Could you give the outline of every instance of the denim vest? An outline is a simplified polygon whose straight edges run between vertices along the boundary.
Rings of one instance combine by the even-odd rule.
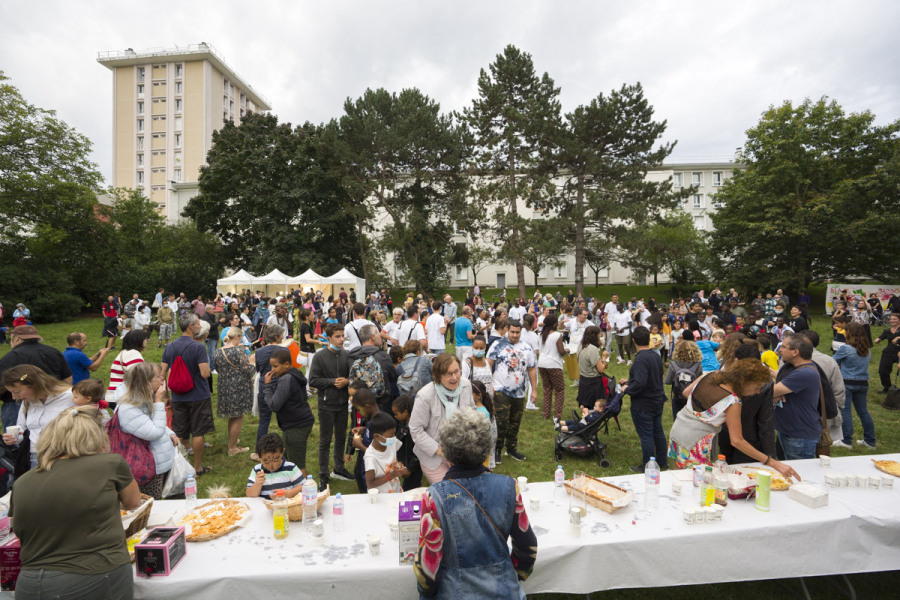
[[[503,535],[503,540],[469,495],[453,481],[442,481],[431,486],[429,492],[435,503],[443,532],[443,553],[438,576],[438,590],[434,598],[481,598],[525,600],[525,595],[512,563],[507,542],[511,530],[515,523],[515,482],[511,477],[490,473],[485,473],[476,477],[457,479],[477,501]]]

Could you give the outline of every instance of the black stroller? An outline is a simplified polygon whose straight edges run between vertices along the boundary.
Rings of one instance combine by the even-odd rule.
[[[605,468],[610,466],[610,461],[606,458],[607,444],[599,442],[597,434],[603,427],[608,435],[609,422],[618,416],[622,407],[622,399],[625,394],[619,390],[604,408],[600,418],[578,431],[572,432],[559,432],[555,440],[555,457],[557,461],[561,461],[565,451],[583,457],[597,455],[599,466]],[[573,420],[580,421],[582,417],[573,409]]]

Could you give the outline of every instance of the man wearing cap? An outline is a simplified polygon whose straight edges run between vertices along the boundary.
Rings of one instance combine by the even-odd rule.
[[[40,368],[48,374],[68,384],[72,384],[73,374],[62,353],[57,349],[40,343],[41,337],[34,326],[22,325],[13,329],[11,333],[11,350],[0,359],[0,377],[6,370],[19,365],[28,364]],[[0,397],[3,403],[0,415],[4,429],[8,426],[15,425],[18,417],[18,405],[8,390],[3,389]]]

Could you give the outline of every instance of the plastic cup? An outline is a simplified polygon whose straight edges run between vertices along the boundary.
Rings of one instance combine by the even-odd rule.
[[[881,477],[877,475],[870,475],[868,478],[868,487],[871,489],[879,489],[881,484]]]
[[[539,511],[540,507],[540,498],[532,498],[529,500],[529,504],[530,510],[534,512]]]
[[[5,431],[6,431],[6,434],[14,436],[18,436],[20,431],[20,427],[18,426],[8,426]]]
[[[380,552],[381,537],[377,535],[369,535],[368,538],[368,544],[371,557],[378,556]]]
[[[673,478],[672,485],[672,490],[675,495],[680,496],[682,493],[683,485],[681,481]]]
[[[866,475],[860,474],[855,476],[856,483],[855,484],[856,487],[863,489],[867,487],[868,479]]]
[[[389,522],[389,527],[391,532],[391,536],[392,540],[399,540],[399,519],[395,519]]]
[[[523,476],[521,476],[517,478],[517,480],[520,494],[526,491],[527,489],[528,478]]]
[[[577,507],[572,507],[569,511],[569,519],[570,525],[580,527],[582,522],[582,515],[581,510]]]
[[[717,522],[722,522],[725,511],[725,507],[721,505],[715,505],[710,507],[713,511],[714,521]]]
[[[825,482],[826,486],[832,488],[839,487],[840,483],[839,477],[833,473],[826,473],[824,477]]]
[[[882,488],[886,490],[892,490],[894,483],[894,477],[890,475],[883,475],[881,479]]]
[[[682,510],[682,514],[683,520],[686,525],[693,525],[696,523],[697,511],[694,507],[684,507]]]
[[[820,462],[820,466],[826,468],[830,467],[830,465],[831,457],[826,455],[820,455],[819,458]]]
[[[378,499],[379,491],[378,489],[369,489],[368,492],[369,503],[374,504],[378,503]]]

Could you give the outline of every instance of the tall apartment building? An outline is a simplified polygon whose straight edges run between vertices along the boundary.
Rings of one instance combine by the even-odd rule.
[[[212,133],[230,120],[238,124],[245,115],[271,109],[269,101],[232,69],[212,46],[202,43],[174,49],[155,48],[137,52],[131,49],[99,53],[97,60],[113,72],[113,186],[142,189],[147,197],[157,203],[169,222],[177,222],[188,200],[196,194],[199,171],[212,144]]]

